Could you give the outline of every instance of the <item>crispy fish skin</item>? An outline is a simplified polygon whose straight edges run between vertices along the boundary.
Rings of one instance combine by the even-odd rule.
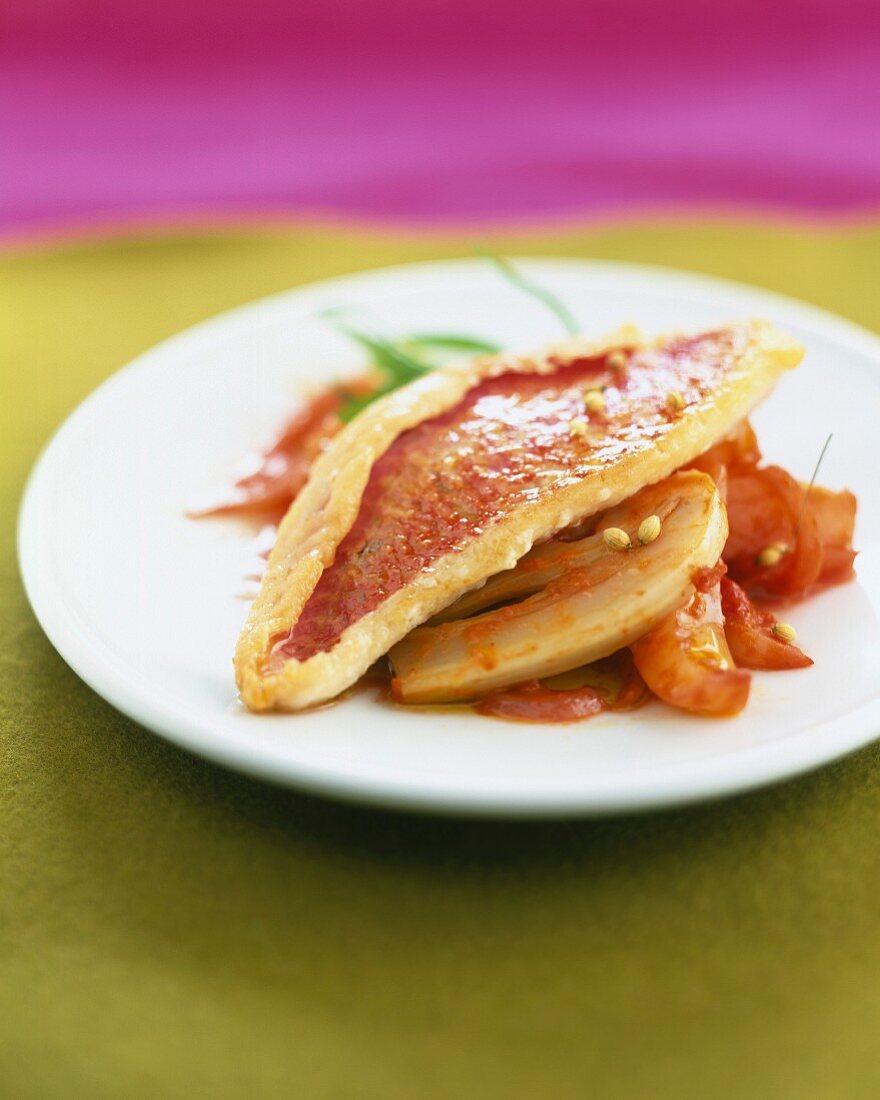
[[[352,684],[397,641],[468,590],[480,585],[488,576],[513,566],[536,542],[659,481],[710,447],[769,394],[781,374],[799,363],[804,349],[767,322],[750,321],[713,330],[727,350],[719,357],[712,392],[670,416],[647,445],[634,424],[614,438],[615,457],[546,491],[497,519],[460,549],[443,555],[345,629],[332,647],[299,660],[272,652],[277,642],[292,630],[323,573],[333,562],[339,545],[356,520],[373,465],[402,433],[451,409],[481,382],[507,374],[549,375],[617,348],[637,349],[637,355],[660,355],[674,337],[663,337],[645,346],[634,329],[622,330],[599,342],[575,340],[529,356],[500,355],[459,362],[434,372],[370,405],[341,431],[315,463],[308,482],[284,518],[258,595],[239,640],[235,657],[236,678],[243,701],[253,710],[305,708],[331,699]],[[643,388],[650,385],[650,371],[644,371]],[[687,369],[682,369],[682,389],[688,382]],[[663,402],[663,392],[647,395]],[[668,387],[668,371],[660,381]]]

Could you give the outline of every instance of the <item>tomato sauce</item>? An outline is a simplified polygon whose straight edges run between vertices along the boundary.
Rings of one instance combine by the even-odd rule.
[[[709,593],[716,586],[727,571],[726,565],[723,561],[719,561],[714,567],[701,567],[697,569],[692,573],[691,580],[697,592],[702,593]]]
[[[607,711],[622,711],[635,709],[649,699],[649,692],[636,667],[629,651],[623,650],[611,656],[568,674],[544,680],[532,680],[489,694],[474,704],[474,710],[481,715],[513,721],[563,723],[583,720]]]
[[[725,635],[732,655],[738,666],[751,669],[786,669],[803,668],[812,665],[812,660],[793,642],[780,639],[773,630],[778,621],[770,612],[753,604],[744,590],[727,576],[721,580],[721,593]]]
[[[300,661],[333,647],[344,631],[448,552],[459,552],[469,541],[519,505],[539,500],[622,457],[652,447],[677,415],[667,407],[666,394],[674,389],[684,396],[685,406],[708,398],[730,354],[735,351],[733,334],[721,331],[667,342],[662,348],[633,353],[625,374],[614,370],[603,357],[583,358],[546,375],[509,373],[480,383],[454,408],[403,433],[375,463],[355,521],[291,631],[276,642],[276,651]],[[604,388],[605,412],[590,415],[587,433],[575,436],[570,429],[571,420],[585,420],[584,393],[588,388]]]
[[[308,399],[290,420],[277,440],[262,456],[257,470],[237,480],[227,498],[218,503],[192,513],[195,517],[234,516],[268,518],[279,521],[306,482],[312,462],[342,425],[338,415],[342,400],[338,390],[327,389]]]

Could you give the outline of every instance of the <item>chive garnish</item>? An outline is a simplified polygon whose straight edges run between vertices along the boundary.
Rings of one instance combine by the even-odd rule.
[[[422,376],[447,358],[449,354],[467,353],[476,354],[494,354],[502,350],[499,346],[483,339],[459,333],[418,333],[396,340],[365,331],[355,326],[341,316],[345,311],[340,309],[323,310],[322,316],[340,332],[356,342],[369,353],[374,365],[384,374],[384,381],[370,393],[353,393],[342,384],[336,390],[342,399],[339,415],[342,422],[348,422],[364,408],[380,397]],[[578,335],[579,327],[570,311],[552,292],[523,275],[507,258],[485,253],[487,258],[504,278],[519,290],[532,296],[554,315],[570,336]]]
[[[492,254],[484,253],[485,257],[491,262],[502,276],[515,287],[539,301],[559,320],[570,336],[575,336],[579,334],[580,329],[572,314],[562,301],[544,287],[523,275],[507,258]]]
[[[342,383],[336,388],[343,401],[338,414],[343,422],[348,422],[364,408],[380,397],[422,376],[453,354],[465,353],[482,354],[494,353],[500,350],[498,346],[481,339],[457,333],[435,333],[417,334],[396,340],[365,331],[342,317],[343,310],[333,309],[322,312],[322,317],[338,331],[357,343],[368,352],[374,365],[384,376],[382,383],[369,393],[353,393]]]
[[[821,466],[833,436],[831,432],[826,439],[815,465],[809,482],[805,492],[804,497],[792,538],[792,543],[796,542],[805,512],[810,494],[814,486]]]

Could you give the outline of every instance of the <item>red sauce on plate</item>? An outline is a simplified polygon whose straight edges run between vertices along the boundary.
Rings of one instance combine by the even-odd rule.
[[[531,680],[489,694],[474,704],[474,709],[481,715],[513,721],[562,723],[584,720],[606,711],[633,710],[648,700],[649,692],[636,667],[630,652],[625,648],[609,657],[566,675],[545,680]],[[567,687],[564,682],[572,679],[584,681]]]
[[[192,513],[196,517],[221,516],[268,516],[280,520],[307,480],[311,465],[318,454],[341,425],[338,414],[342,399],[337,390],[328,389],[307,400],[288,422],[278,439],[261,458],[259,466],[251,473],[239,479],[224,500]]]

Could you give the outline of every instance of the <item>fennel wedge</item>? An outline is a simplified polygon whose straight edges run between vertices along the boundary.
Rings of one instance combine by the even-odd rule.
[[[677,473],[641,491],[604,515],[599,528],[616,527],[628,532],[634,549],[618,552],[608,548],[600,531],[575,543],[547,544],[532,552],[532,560],[491,580],[477,594],[491,603],[532,592],[522,601],[467,618],[415,629],[388,653],[394,670],[393,693],[404,703],[436,703],[467,700],[528,679],[550,676],[606,656],[635,641],[694,595],[693,571],[717,563],[728,533],[725,507],[711,478],[697,471]],[[646,515],[664,515],[660,537],[642,547],[636,533]],[[533,586],[538,575],[543,583],[536,592]]]

